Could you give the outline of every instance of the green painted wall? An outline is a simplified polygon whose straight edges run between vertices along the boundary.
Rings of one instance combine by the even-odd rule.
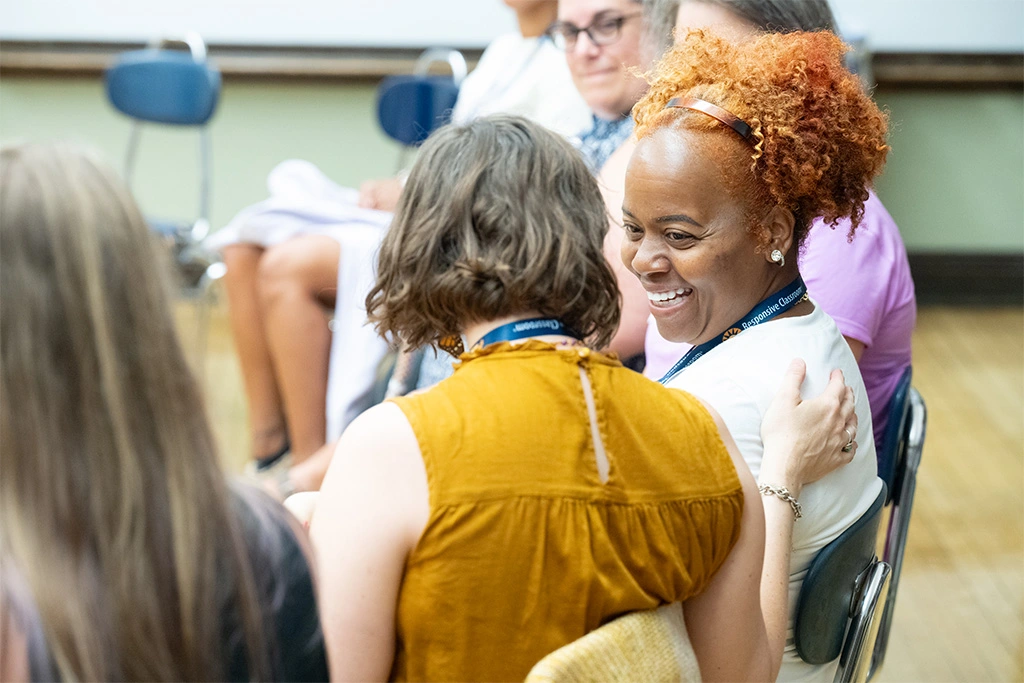
[[[891,112],[893,150],[885,174],[878,184],[879,193],[901,227],[908,249],[913,251],[1024,252],[1024,97],[1014,92],[915,91],[879,93],[877,100]],[[227,82],[220,109],[212,125],[214,163],[213,226],[223,225],[237,210],[266,196],[265,176],[277,161],[289,158],[309,159],[339,183],[357,186],[360,181],[393,173],[399,160],[399,149],[379,131],[373,118],[374,86],[370,84],[247,82]],[[16,77],[0,81],[0,140],[60,138],[86,141],[120,164],[128,134],[128,122],[106,103],[99,79]],[[195,205],[196,138],[188,132],[150,127],[145,135],[134,191],[148,214],[186,218]]]
[[[230,82],[225,84],[219,109],[211,124],[214,175],[212,185],[212,226],[223,226],[239,209],[267,197],[266,176],[276,163],[289,158],[308,159],[339,183],[356,186],[364,180],[394,174],[401,150],[382,133],[374,120],[375,88],[373,84]],[[18,78],[0,80],[0,142],[55,138],[83,142],[99,150],[121,168],[129,132],[129,120],[107,104],[101,81],[92,79]],[[198,136],[191,130],[155,125],[144,128],[133,189],[146,214],[171,218],[194,218],[198,200]]]
[[[1020,93],[972,91],[888,92],[878,94],[877,101],[889,110],[892,148],[885,172],[877,184],[879,195],[900,227],[909,251],[1024,252],[1024,98]]]

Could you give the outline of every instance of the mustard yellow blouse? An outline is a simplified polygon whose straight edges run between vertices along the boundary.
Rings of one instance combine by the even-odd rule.
[[[397,645],[392,677],[397,680],[521,681],[541,658],[619,615],[684,600],[702,591],[738,538],[743,499],[737,474],[707,411],[692,395],[666,388],[622,366],[616,359],[582,348],[560,349],[533,339],[515,347],[503,342],[465,355],[453,376],[423,394],[395,399],[410,422],[421,449],[429,484],[430,516],[425,531],[408,559],[397,606]]]

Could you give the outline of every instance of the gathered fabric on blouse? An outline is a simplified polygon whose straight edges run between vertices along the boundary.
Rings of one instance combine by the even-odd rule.
[[[505,342],[463,355],[454,375],[422,394],[392,399],[404,412],[419,443],[428,479],[430,514],[424,532],[408,558],[397,605],[397,639],[393,680],[522,680],[540,659],[615,617],[687,599],[702,592],[737,540],[743,503],[741,486],[731,459],[707,410],[691,394],[666,388],[624,367],[614,358],[580,347],[560,348],[534,339],[514,346]]]

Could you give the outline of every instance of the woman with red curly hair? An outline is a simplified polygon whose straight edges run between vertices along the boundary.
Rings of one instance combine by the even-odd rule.
[[[603,249],[608,220],[600,190],[583,158],[559,136],[519,117],[490,117],[436,131],[421,149],[378,257],[377,281],[367,298],[367,315],[380,331],[412,348],[435,343],[461,356],[453,376],[421,393],[387,401],[364,412],[344,432],[317,502],[310,530],[318,555],[325,638],[333,680],[522,680],[540,659],[622,614],[683,602],[703,681],[773,679],[758,586],[766,535],[756,484],[728,433],[698,398],[660,386],[601,353],[620,321],[620,291]],[[836,373],[822,399],[799,401],[801,372],[791,371],[766,423],[765,466],[812,475],[845,460],[846,430],[856,431],[853,395]]]
[[[880,448],[887,424],[889,404],[902,374],[911,366],[911,339],[916,320],[916,299],[907,254],[898,226],[873,190],[865,201],[863,217],[854,240],[848,240],[849,222],[847,218],[831,226],[816,218],[799,252],[799,269],[812,297],[835,321],[857,359],[864,380],[871,409],[876,446]],[[706,28],[725,38],[741,41],[765,32],[838,31],[828,0],[651,0],[645,7],[648,41],[660,53],[669,48],[675,35],[684,36],[688,29]],[[664,340],[651,319],[645,339],[645,375],[659,379],[686,349],[684,345]],[[850,278],[836,277],[839,273],[850,274]]]
[[[786,630],[783,614],[792,613],[805,570],[815,554],[867,511],[879,492],[869,404],[856,359],[832,319],[808,297],[796,263],[799,248],[816,216],[833,225],[848,216],[851,235],[861,223],[871,181],[882,168],[886,155],[886,119],[843,65],[845,45],[831,33],[766,34],[737,45],[707,32],[693,31],[668,53],[650,76],[651,89],[634,110],[638,143],[627,170],[623,210],[625,231],[621,257],[647,290],[651,311],[662,337],[694,346],[662,377],[663,384],[692,392],[717,409],[760,484],[768,528],[782,535],[767,547],[761,586],[762,606],[773,651],[782,655]],[[850,463],[804,488],[780,467],[763,468],[762,418],[792,358],[801,357],[809,367],[803,391],[812,396],[821,390],[832,368],[840,368],[855,393],[858,428],[848,435],[850,446],[861,444]],[[780,679],[832,676],[798,660],[790,643],[785,652]],[[802,506],[802,520],[794,525],[796,506]],[[792,545],[789,564],[783,554]]]

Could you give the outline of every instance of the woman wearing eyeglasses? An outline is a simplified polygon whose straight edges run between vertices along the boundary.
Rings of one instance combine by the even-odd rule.
[[[208,240],[208,247],[222,249],[228,269],[225,283],[233,334],[242,372],[248,408],[253,471],[282,497],[293,491],[317,490],[334,450],[333,444],[346,424],[363,409],[386,346],[363,326],[362,300],[372,276],[368,265],[389,221],[402,186],[398,178],[366,182],[358,192],[337,186],[309,163],[289,160],[274,170],[268,180],[272,197],[243,211]],[[501,111],[526,116],[567,135],[577,133],[589,120],[587,108],[572,88],[560,55],[542,35],[557,14],[555,0],[505,0],[514,13],[520,31],[497,38],[484,53],[476,68],[462,83],[452,116],[458,122]],[[335,310],[334,335],[324,322],[324,306]]]
[[[646,90],[646,82],[637,74],[646,66],[642,44],[644,34],[642,4],[639,0],[561,0],[558,4],[558,20],[549,27],[548,34],[556,45],[564,50],[567,64],[577,90],[593,112],[593,125],[579,137],[577,146],[601,185],[602,192],[621,197],[622,176],[602,178],[602,168],[629,139],[634,128],[629,112]],[[612,223],[606,237],[605,252],[623,298],[622,319],[608,347],[635,368],[642,357],[647,315],[645,294],[617,257],[622,228]],[[620,202],[609,198],[610,206]]]
[[[633,126],[628,112],[646,89],[646,83],[629,69],[640,66],[640,47],[642,15],[641,3],[634,0],[563,0],[559,3],[558,20],[550,26],[547,32],[556,46],[565,51],[567,63],[578,90],[594,113],[594,126],[581,136],[579,148],[594,172],[598,172],[612,152],[629,137]]]

